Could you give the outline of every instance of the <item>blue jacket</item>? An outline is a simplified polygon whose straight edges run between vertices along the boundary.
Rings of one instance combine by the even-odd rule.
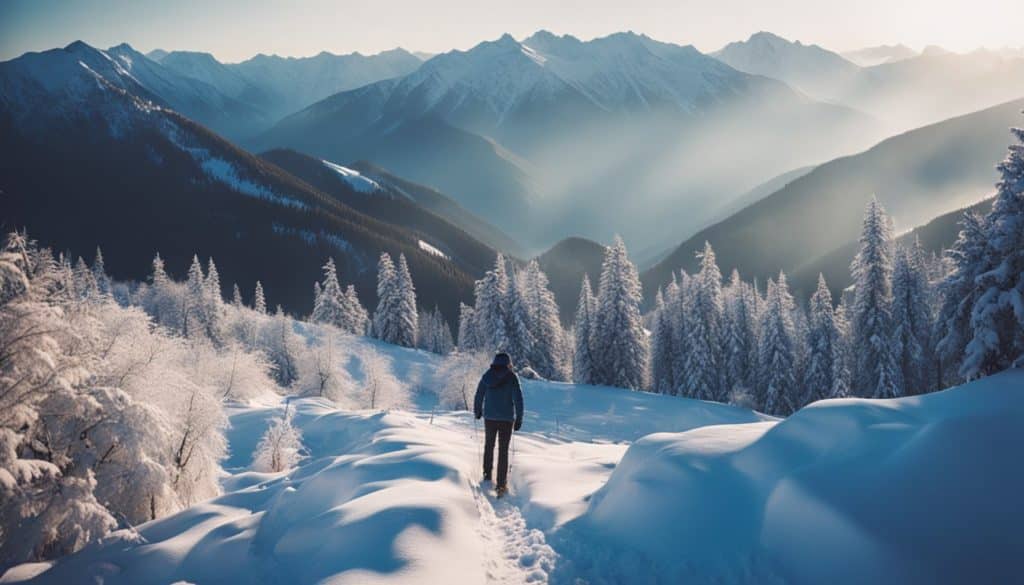
[[[478,417],[482,415],[485,419],[503,421],[517,421],[523,419],[523,397],[519,379],[515,373],[509,369],[492,367],[482,377],[477,388],[474,401],[474,414]]]

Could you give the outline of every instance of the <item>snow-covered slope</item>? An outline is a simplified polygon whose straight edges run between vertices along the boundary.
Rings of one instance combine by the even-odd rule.
[[[526,419],[512,446],[511,496],[497,501],[478,481],[482,427],[465,412],[442,411],[430,391],[420,393],[410,409],[387,412],[343,411],[319,399],[293,399],[290,404],[308,456],[296,468],[275,475],[250,471],[253,450],[269,421],[286,407],[238,407],[232,412],[223,496],[139,527],[137,537],[122,533],[54,563],[14,567],[4,582],[205,583],[419,583],[423,582],[576,583],[852,583],[875,582],[926,583],[1013,582],[1023,508],[1014,505],[1024,484],[1024,473],[1015,463],[1024,434],[1024,371],[1016,370],[934,395],[883,401],[853,399],[819,402],[780,422],[743,409],[718,404],[608,388],[524,381]],[[429,389],[441,357],[360,338],[348,338],[353,350],[366,343],[383,353],[402,382]],[[352,377],[359,381],[361,367],[348,363]]]
[[[567,571],[613,581],[629,579],[629,569],[644,566],[675,582],[892,583],[1007,583],[1019,580],[1018,557],[1024,513],[1018,497],[1024,487],[1024,471],[1017,462],[1024,434],[1024,370],[1013,370],[937,394],[884,401],[850,399],[817,402],[778,424],[707,427],[680,434],[654,434],[632,445],[606,486],[594,495],[586,513],[563,534],[584,559]]]
[[[380,185],[371,179],[364,176],[358,171],[324,160],[326,161],[322,161],[325,166],[338,174],[344,182],[357,192],[369,194],[382,189]]]

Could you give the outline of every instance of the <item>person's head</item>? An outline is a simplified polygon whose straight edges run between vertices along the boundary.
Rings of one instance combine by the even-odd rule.
[[[509,354],[504,352],[501,352],[496,354],[492,362],[491,367],[495,369],[511,369],[512,365],[511,358]]]

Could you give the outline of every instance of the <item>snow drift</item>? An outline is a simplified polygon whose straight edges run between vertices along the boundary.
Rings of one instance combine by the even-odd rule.
[[[1024,487],[1024,472],[1018,462],[1024,439],[1024,370],[1014,370],[936,394],[890,400],[843,399],[817,402],[782,422],[703,427],[685,433],[649,435],[632,445],[606,485],[594,495],[586,513],[565,527],[560,536],[569,565],[562,565],[562,573],[593,577],[591,581],[629,581],[637,569],[657,582],[907,583],[1008,583],[1019,579],[1018,557],[1023,545],[1024,506],[1019,503]]]

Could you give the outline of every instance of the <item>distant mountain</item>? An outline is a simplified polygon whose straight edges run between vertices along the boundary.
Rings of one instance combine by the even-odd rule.
[[[789,41],[772,33],[760,32],[743,42],[732,43],[713,55],[739,70],[782,80],[815,98],[847,106],[878,118],[889,135],[986,108],[1024,95],[1024,58],[1017,53],[979,50],[968,54],[955,54],[939,47],[927,47],[919,56],[903,46],[870,48],[856,54],[863,66],[818,46]]]
[[[769,196],[689,238],[663,261],[642,275],[646,295],[653,295],[654,290],[668,281],[673,270],[696,268],[695,255],[707,240],[714,246],[720,267],[727,272],[736,267],[746,277],[764,279],[782,270],[795,274],[858,238],[865,203],[875,193],[902,230],[921,224],[937,216],[975,202],[991,193],[998,176],[994,165],[1003,158],[1010,140],[1009,127],[1021,124],[1022,99],[891,137],[863,153],[826,162]],[[805,282],[793,284],[802,287],[814,284]]]
[[[712,55],[740,71],[770,77],[784,81],[818,99],[836,99],[836,88],[847,84],[850,78],[857,75],[860,68],[840,55],[816,45],[805,45],[797,41],[792,42],[768,32],[760,32],[751,36],[748,40],[731,43]]]
[[[913,57],[919,54],[912,49],[900,43],[895,45],[882,45],[841,53],[842,57],[862,67],[868,67],[896,61]]]
[[[272,123],[273,119],[266,109],[268,99],[260,96],[260,91],[239,78],[233,77],[234,83],[227,83],[211,73],[201,75],[197,73],[203,64],[216,63],[210,55],[195,53],[170,53],[161,61],[154,60],[140,53],[127,44],[121,44],[105,51],[128,74],[166,105],[230,138],[236,139],[250,135],[254,128],[260,128]],[[180,72],[185,68],[168,67],[166,63],[182,63],[193,58],[196,62],[191,75]]]
[[[261,158],[274,164],[349,207],[383,222],[397,226],[417,237],[426,251],[438,250],[473,274],[481,274],[494,265],[495,250],[479,241],[445,217],[425,208],[407,190],[397,189],[391,181],[379,181],[377,174],[364,174],[353,165],[348,167],[314,158],[291,150],[273,150],[260,155]],[[469,214],[463,209],[459,217]]]
[[[584,238],[570,237],[559,242],[538,257],[538,262],[550,280],[550,285],[560,309],[560,314],[563,324],[568,325],[573,322],[577,303],[584,274],[589,275],[595,295],[599,281],[605,246]]]
[[[340,55],[322,52],[313,57],[295,58],[261,54],[240,63],[225,66],[251,84],[274,97],[274,107],[271,111],[278,118],[297,111],[336,93],[357,88],[375,82],[408,74],[421,66],[422,59],[400,48],[366,56],[359,53]]]
[[[106,252],[107,265],[115,277],[144,279],[154,253],[159,251],[172,271],[182,274],[193,254],[216,257],[225,289],[235,282],[250,292],[256,279],[263,281],[269,300],[301,315],[311,310],[312,285],[328,255],[336,258],[343,280],[355,283],[362,300],[371,308],[375,302],[375,265],[381,251],[407,255],[422,306],[439,306],[450,319],[456,317],[458,301],[472,298],[473,269],[484,260],[470,262],[455,254],[448,258],[423,243],[425,231],[414,231],[396,223],[384,223],[345,204],[337,193],[327,193],[238,148],[202,126],[167,108],[115,58],[80,42],[61,49],[32,54],[0,64],[0,178],[4,201],[3,230],[27,227],[31,235],[59,249],[89,257],[97,244]],[[476,243],[477,255],[486,255],[485,247]]]
[[[534,250],[570,231],[603,240],[618,231],[640,246],[658,243],[675,230],[699,227],[708,200],[725,192],[740,193],[780,172],[846,152],[853,143],[863,147],[877,139],[871,120],[849,109],[813,102],[780,82],[740,72],[689,47],[661,43],[641,35],[624,33],[585,42],[541,31],[520,42],[507,35],[465,51],[454,51],[433,57],[409,75],[339,93],[285,119],[249,145],[253,148],[289,147],[330,160],[371,159],[408,178],[444,191],[478,215],[503,217],[505,230]],[[745,163],[722,168],[722,150]],[[783,129],[818,128],[799,138]],[[451,161],[459,161],[460,173],[452,173]],[[762,147],[769,141],[777,144],[769,150]]]

